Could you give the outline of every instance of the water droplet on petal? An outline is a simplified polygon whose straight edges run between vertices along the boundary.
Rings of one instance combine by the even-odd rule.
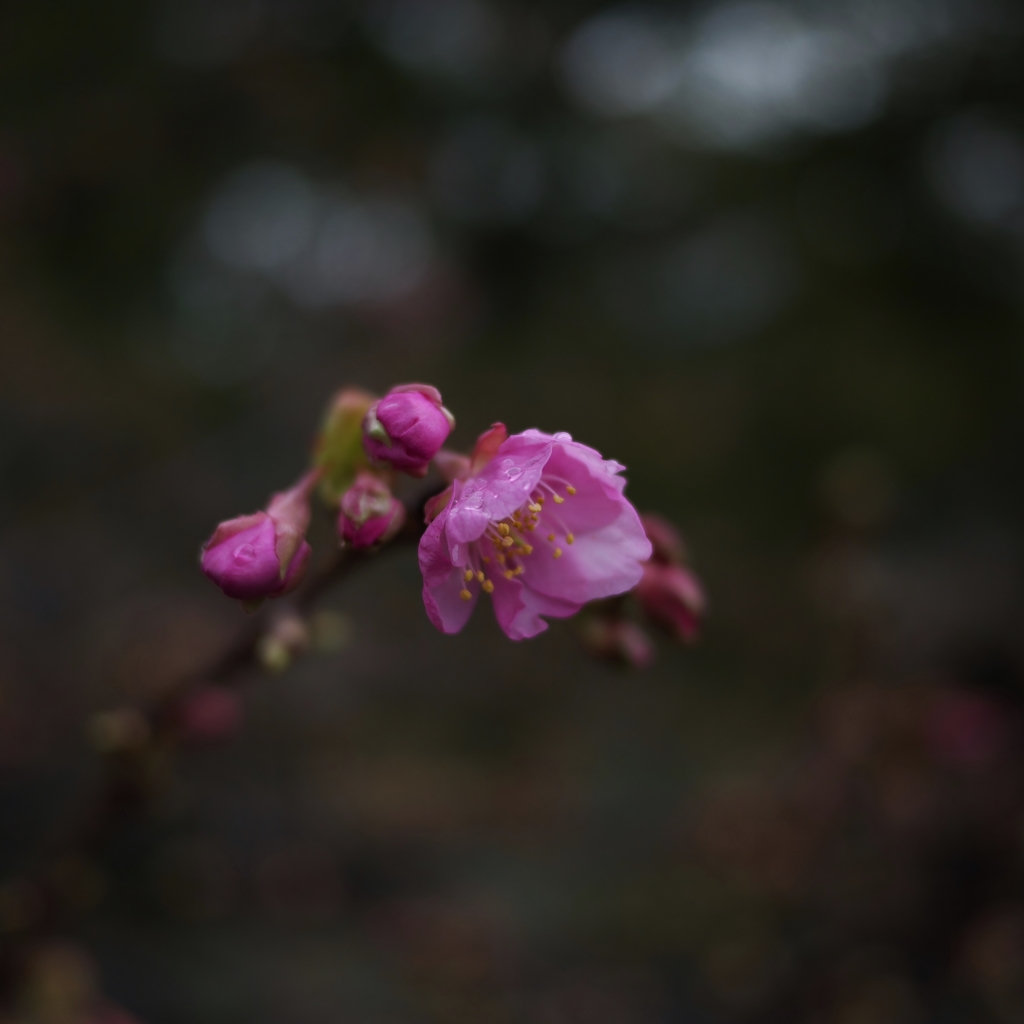
[[[522,468],[516,464],[514,460],[510,459],[505,459],[502,464],[503,476],[510,481],[514,481],[518,479],[522,476],[523,472]]]

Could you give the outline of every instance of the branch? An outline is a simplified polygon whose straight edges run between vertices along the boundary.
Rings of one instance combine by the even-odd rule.
[[[207,665],[184,676],[147,707],[127,708],[109,714],[124,716],[125,742],[107,751],[96,793],[80,816],[46,842],[47,852],[34,858],[41,866],[34,878],[21,877],[7,884],[26,893],[27,905],[34,906],[36,913],[27,915],[24,927],[32,938],[63,925],[81,910],[52,882],[48,868],[58,861],[81,864],[98,855],[125,822],[144,810],[181,738],[175,711],[182,698],[193,688],[209,683],[228,684],[239,679],[258,662],[258,646],[273,619],[290,610],[299,613],[309,610],[319,598],[375,559],[376,552],[338,549],[331,560],[302,584],[293,594],[264,608],[245,623],[232,642]],[[424,505],[445,486],[434,480],[406,500],[406,522],[388,546],[417,543],[424,530]]]

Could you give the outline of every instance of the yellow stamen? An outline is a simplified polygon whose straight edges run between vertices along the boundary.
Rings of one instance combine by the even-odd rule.
[[[525,567],[521,565],[514,570],[513,576],[517,576],[521,574],[525,571]]]
[[[540,512],[542,507],[539,503],[530,503],[528,506],[529,511],[535,513]]]
[[[560,496],[556,494],[553,495],[554,501],[558,504],[564,503],[565,499]]]
[[[554,533],[550,533],[547,538],[548,542],[553,542],[555,539],[555,535]]]
[[[573,544],[575,539],[573,533],[568,533],[566,536],[566,540],[569,545]]]
[[[512,580],[516,574],[516,573],[511,570],[505,570],[504,575],[507,580]]]
[[[502,554],[497,554],[496,558],[499,564],[504,564],[506,560],[505,556]]]
[[[485,579],[484,573],[481,570],[476,573],[477,582],[483,583]]]
[[[511,546],[514,542],[510,536],[504,536],[501,542],[501,545],[506,548]]]
[[[484,579],[481,585],[484,592],[488,593],[492,593],[494,589],[494,583],[489,579]]]
[[[567,485],[566,488],[568,495],[576,495],[576,488],[571,485]]]
[[[484,556],[483,555],[482,560],[485,564],[489,564],[491,560],[489,556]]]
[[[497,525],[497,529],[502,538],[507,537],[510,531],[508,524],[504,523],[500,523]]]
[[[465,582],[471,581],[474,577],[474,573],[472,569],[467,569],[464,573],[464,578]]]
[[[463,588],[460,592],[460,599],[467,601],[472,599],[472,595],[469,590]]]
[[[523,544],[522,549],[523,553],[527,555],[532,554],[533,550],[532,545],[528,544]]]
[[[561,557],[563,552],[561,548],[555,548],[553,555],[556,559]]]
[[[537,497],[536,502],[540,505],[542,506],[544,504],[545,500],[544,495],[543,497],[542,495]]]

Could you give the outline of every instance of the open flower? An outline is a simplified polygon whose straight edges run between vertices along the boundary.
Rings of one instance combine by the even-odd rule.
[[[533,429],[503,441],[488,462],[467,479],[454,481],[450,500],[431,522],[420,543],[419,558],[424,580],[423,596],[427,614],[436,627],[446,633],[456,633],[466,624],[481,590],[491,595],[499,625],[512,640],[529,638],[548,628],[541,616],[568,617],[588,601],[626,592],[638,584],[652,549],[635,510],[622,494],[626,481],[619,475],[624,467],[561,433],[552,436]]]

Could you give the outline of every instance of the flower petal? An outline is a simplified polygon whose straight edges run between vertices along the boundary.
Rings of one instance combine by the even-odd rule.
[[[643,573],[642,562],[650,550],[635,510],[626,504],[616,521],[596,531],[577,537],[572,545],[562,542],[536,544],[534,552],[526,561],[525,584],[548,597],[581,604],[588,601],[623,593],[633,588],[639,581]],[[553,556],[557,547],[562,553],[559,558]]]
[[[467,622],[475,606],[479,592],[475,587],[469,600],[462,598],[461,593],[465,586],[461,569],[452,568],[444,581],[433,585],[424,584],[422,595],[426,612],[431,622],[441,631],[447,634],[458,633]]]
[[[551,598],[533,591],[519,579],[508,580],[499,574],[494,580],[492,599],[495,615],[499,625],[508,637],[513,640],[528,639],[546,630],[549,625],[539,616],[544,615],[560,618],[568,617],[579,611],[581,605]]]
[[[466,481],[453,495],[448,530],[449,542],[453,547],[477,540],[482,536],[490,522],[503,520],[524,504],[539,482],[552,449],[550,441],[541,439],[526,445],[515,445],[508,453],[505,449],[517,439],[511,438],[500,447],[497,454],[480,475]]]
[[[420,540],[418,551],[419,563],[425,586],[430,587],[444,584],[454,566],[449,550],[445,529],[451,504],[443,508],[434,520],[429,524]]]

